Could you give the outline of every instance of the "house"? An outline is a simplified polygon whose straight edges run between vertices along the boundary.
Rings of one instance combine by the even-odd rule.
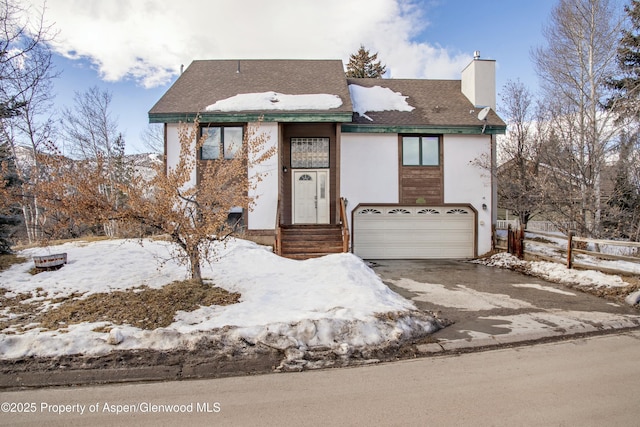
[[[221,159],[233,150],[233,141],[238,139],[248,124],[260,122],[260,131],[265,133],[278,152],[266,167],[270,174],[256,188],[257,202],[253,210],[244,213],[247,236],[273,244],[277,252],[293,258],[303,258],[347,250],[367,259],[416,258],[470,258],[492,250],[492,225],[496,220],[496,193],[491,171],[479,165],[479,159],[495,159],[496,134],[505,133],[506,125],[496,114],[495,61],[481,59],[477,56],[462,72],[461,80],[391,79],[347,79],[341,60],[201,60],[192,62],[149,112],[150,123],[165,123],[165,142],[168,168],[175,163],[179,152],[177,131],[180,122],[190,122],[199,114],[202,129],[214,138],[213,148],[194,155]]]

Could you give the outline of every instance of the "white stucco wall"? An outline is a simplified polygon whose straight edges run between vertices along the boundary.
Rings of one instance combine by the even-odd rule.
[[[359,134],[343,133],[341,136],[340,195],[348,200],[347,211],[347,218],[351,223],[351,211],[360,203],[398,203],[399,199],[398,190],[398,139],[397,134]],[[352,224],[348,225],[352,230]]]
[[[175,166],[178,162],[180,154],[179,127],[182,125],[171,123],[167,125],[167,166],[170,169]],[[194,169],[191,174],[190,182],[187,185],[187,187],[195,186],[197,182],[196,170]],[[194,159],[196,154],[195,149],[197,140],[196,142],[195,138],[192,142],[192,146],[189,152],[193,153]]]
[[[489,161],[491,154],[491,137],[487,135],[445,135],[443,144],[444,156],[444,203],[471,203],[478,213],[478,256],[491,250],[492,200],[491,175],[489,170],[484,166]],[[483,210],[483,204],[487,206]]]
[[[262,173],[262,181],[257,183],[256,187],[248,194],[256,199],[252,209],[248,211],[248,223],[247,225],[250,230],[274,230],[278,196],[278,159],[279,155],[277,152],[266,161],[254,167],[250,167],[248,172],[250,177],[258,173]],[[257,126],[258,132],[263,134],[267,138],[267,142],[262,150],[267,150],[273,147],[278,148],[278,124],[271,122],[264,122],[259,124],[254,123],[250,123],[249,126]]]
[[[463,94],[477,107],[483,107],[490,106],[495,112],[496,108],[496,95],[495,70],[496,64],[495,60],[474,59],[462,72],[461,79],[461,89]]]
[[[248,212],[248,228],[253,230],[274,229],[278,194],[278,176],[277,172],[278,162],[277,153],[268,160],[255,168],[249,170],[249,176],[255,176],[256,171],[263,173],[263,178],[249,194],[256,199],[252,210]],[[167,124],[167,165],[169,169],[176,165],[180,156],[179,124]],[[266,150],[273,146],[278,147],[278,123],[261,123],[258,128],[260,133],[264,133],[267,137],[267,144],[262,148]],[[187,186],[194,186],[198,182],[195,168]],[[196,143],[194,139],[190,152],[196,155]],[[255,123],[249,125],[258,126]]]

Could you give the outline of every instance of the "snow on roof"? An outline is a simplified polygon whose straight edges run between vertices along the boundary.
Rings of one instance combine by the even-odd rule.
[[[394,92],[390,89],[379,86],[367,87],[351,84],[349,89],[353,106],[355,112],[371,121],[374,121],[364,113],[369,112],[394,111],[403,111],[408,112],[412,111],[415,107],[409,105],[406,100],[409,97],[403,95],[399,92]]]
[[[225,112],[242,111],[271,110],[326,110],[339,107],[343,104],[339,96],[328,94],[301,94],[293,95],[285,94],[269,91],[270,92],[238,94],[232,97],[220,100],[206,107],[205,111],[221,111]]]

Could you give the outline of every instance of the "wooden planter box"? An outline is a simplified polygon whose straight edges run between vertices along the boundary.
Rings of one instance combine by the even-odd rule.
[[[55,254],[40,256],[33,256],[35,267],[38,269],[56,269],[61,267],[67,263],[67,253],[58,253],[60,254]]]

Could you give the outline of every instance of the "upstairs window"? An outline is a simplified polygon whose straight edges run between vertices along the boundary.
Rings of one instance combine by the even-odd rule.
[[[211,126],[211,127],[201,127],[201,136],[207,137],[206,138],[200,150],[200,159],[205,160],[232,159],[242,146],[243,140],[243,128],[238,126]]]
[[[440,145],[438,136],[402,136],[402,162],[403,166],[439,166],[440,162]]]

